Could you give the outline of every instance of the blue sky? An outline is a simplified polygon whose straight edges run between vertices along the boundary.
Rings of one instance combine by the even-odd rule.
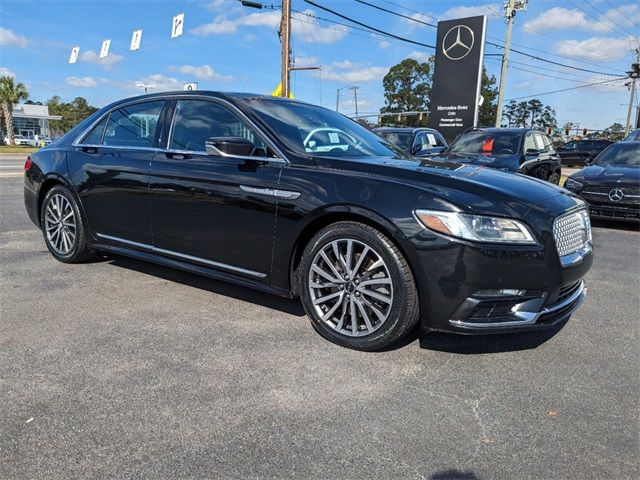
[[[11,74],[28,85],[32,100],[45,100],[55,94],[67,101],[81,95],[100,107],[114,100],[141,93],[138,83],[154,84],[156,90],[181,89],[184,82],[197,81],[201,89],[268,93],[278,85],[280,68],[278,31],[279,11],[247,9],[236,0],[19,1],[3,0],[0,4],[0,74]],[[292,74],[292,87],[296,98],[335,109],[336,88],[357,83],[360,112],[375,112],[384,104],[382,78],[389,67],[410,56],[424,60],[434,51],[318,19],[312,15],[340,22],[344,21],[299,0],[292,0],[294,11],[293,30],[293,50],[297,65],[321,65],[322,73],[307,71]],[[629,0],[531,0],[526,12],[517,14],[512,48],[584,69],[623,75],[633,61],[640,34],[640,3]],[[556,109],[559,122],[571,121],[590,128],[604,128],[614,122],[625,123],[629,93],[623,81],[538,97]],[[514,63],[508,74],[506,99],[569,88],[612,78],[551,65],[513,54]],[[488,41],[503,41],[505,28],[500,2],[426,0],[367,0],[375,4],[431,24],[441,19],[482,14],[489,15]],[[322,5],[386,31],[428,44],[435,44],[435,29],[407,19],[387,14],[351,0],[315,0]],[[170,40],[172,16],[185,12],[184,35]],[[343,90],[340,108],[345,114],[354,112],[353,98],[349,90]],[[133,30],[143,29],[142,46],[137,52],[128,51]],[[485,65],[490,73],[499,74],[499,57],[485,56]],[[113,40],[108,58],[97,59],[103,39]],[[80,60],[74,65],[67,64],[73,46],[80,46]],[[500,53],[496,48],[487,45],[486,54]]]

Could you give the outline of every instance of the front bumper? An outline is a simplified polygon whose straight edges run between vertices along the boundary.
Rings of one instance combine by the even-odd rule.
[[[543,307],[545,297],[544,293],[526,299],[515,297],[506,298],[480,299],[469,297],[458,309],[449,323],[455,328],[480,333],[513,331],[525,328],[532,329],[552,327],[567,320],[582,304],[586,296],[587,291],[584,281],[580,280],[574,284],[563,287],[563,292],[557,302]]]
[[[486,334],[550,328],[564,322],[580,307],[587,293],[583,279],[593,263],[593,251],[589,250],[574,263],[563,264],[558,254],[553,236],[550,231],[546,230],[538,246],[512,246],[481,245],[443,237],[425,230],[411,239],[417,256],[413,264],[420,294],[421,326],[423,330],[443,331],[467,334]],[[522,290],[519,296],[478,297],[478,293],[483,290]]]

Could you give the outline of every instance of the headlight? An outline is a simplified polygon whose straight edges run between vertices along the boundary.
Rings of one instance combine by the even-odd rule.
[[[422,225],[430,229],[443,234],[468,240],[481,242],[492,243],[537,244],[527,227],[521,222],[513,219],[466,214],[457,212],[425,210],[415,210],[415,216]]]
[[[566,178],[568,179],[565,182],[564,187],[572,191],[580,191],[583,187],[584,185],[580,182],[577,181],[570,178]]]

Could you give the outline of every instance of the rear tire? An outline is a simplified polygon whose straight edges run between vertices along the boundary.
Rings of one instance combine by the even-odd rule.
[[[412,272],[402,254],[390,239],[373,227],[355,221],[343,221],[331,225],[318,232],[310,241],[306,247],[299,266],[299,290],[303,306],[314,328],[325,338],[336,344],[358,350],[374,351],[391,346],[399,340],[417,324],[419,317],[418,293]]]
[[[86,227],[76,200],[70,191],[62,185],[56,185],[47,192],[42,204],[40,215],[40,222],[46,246],[55,258],[64,263],[79,263],[85,261],[93,256],[86,242]]]

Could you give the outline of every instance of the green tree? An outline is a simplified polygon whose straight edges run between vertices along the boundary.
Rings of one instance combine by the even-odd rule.
[[[13,105],[22,101],[28,99],[28,92],[25,85],[20,82],[16,83],[13,77],[7,75],[0,77],[0,101],[9,145],[14,145],[14,139]]]
[[[624,137],[625,127],[617,122],[606,128],[603,132],[603,136],[611,140],[618,141]]]
[[[483,126],[494,126],[496,122],[498,89],[496,86],[496,78],[494,75],[488,76],[486,69],[483,67],[481,86],[481,94],[484,100],[479,109],[478,120],[478,125]]]
[[[379,112],[384,113],[396,113],[410,111],[428,112],[432,85],[432,62],[421,63],[412,58],[407,58],[391,68],[383,79],[385,105]],[[427,115],[423,115],[422,123],[418,121],[418,116],[402,117],[407,125],[415,126],[419,123],[426,125],[428,121]]]
[[[68,103],[63,102],[59,96],[55,95],[46,102],[50,115],[62,115],[62,120],[53,120],[50,122],[51,130],[57,134],[64,134],[87,117],[97,111],[97,108],[89,104],[85,98],[81,97],[76,97],[72,102]]]
[[[542,113],[544,106],[542,102],[538,99],[532,99],[527,102],[527,109],[531,119],[529,125],[533,126],[536,125],[536,120]]]

